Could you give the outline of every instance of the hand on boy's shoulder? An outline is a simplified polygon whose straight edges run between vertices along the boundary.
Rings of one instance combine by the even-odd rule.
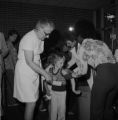
[[[74,72],[71,74],[73,78],[77,78],[81,76],[80,74],[79,76],[77,72]]]
[[[69,69],[64,69],[63,68],[62,73],[65,78],[66,79],[77,78],[81,76],[82,75],[79,75],[75,72],[74,72]]]
[[[67,69],[63,69],[62,72],[63,75],[71,74],[73,72],[71,70]]]
[[[64,69],[63,68],[62,73],[66,80],[67,79],[71,79],[72,77],[71,73],[72,75],[72,71],[71,71],[68,69]]]

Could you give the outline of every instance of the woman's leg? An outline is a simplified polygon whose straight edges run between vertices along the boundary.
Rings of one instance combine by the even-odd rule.
[[[93,88],[92,86],[91,97],[90,112],[91,113],[90,116],[90,120],[104,120],[104,109],[105,103],[107,96],[107,92],[106,92],[104,87],[100,87],[104,85],[98,83],[98,81],[97,83],[98,79],[94,79],[96,80],[94,83]]]
[[[117,94],[118,89],[115,88],[111,90],[108,95],[106,100],[104,112],[104,120],[114,120],[115,118],[115,113],[113,107],[113,103],[115,102],[115,98]]]
[[[34,102],[28,102],[30,103],[26,103],[25,109],[25,113],[24,116],[25,120],[33,120],[33,116],[36,103]]]

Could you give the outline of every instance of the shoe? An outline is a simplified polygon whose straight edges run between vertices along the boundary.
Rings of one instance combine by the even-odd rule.
[[[8,105],[8,107],[16,106],[20,105],[16,103],[14,104]]]
[[[5,117],[3,116],[1,116],[1,120],[5,120]]]
[[[45,108],[41,108],[43,109],[38,109],[42,112],[44,112],[48,110]]]
[[[42,101],[39,107],[39,111],[43,112],[47,111],[46,107],[45,107],[43,102]]]

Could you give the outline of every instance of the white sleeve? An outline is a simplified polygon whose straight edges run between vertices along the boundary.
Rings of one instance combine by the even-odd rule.
[[[76,59],[73,55],[73,53],[71,59],[68,63],[68,68],[69,68],[76,63]]]
[[[88,65],[87,61],[84,60],[84,54],[85,52],[83,47],[82,46],[79,50],[79,51],[77,55],[76,63],[78,67],[74,70],[77,72],[78,72],[78,74],[82,75],[86,74],[88,69]]]
[[[22,48],[25,50],[34,50],[34,43],[35,39],[31,38],[33,37],[25,36],[22,41]]]

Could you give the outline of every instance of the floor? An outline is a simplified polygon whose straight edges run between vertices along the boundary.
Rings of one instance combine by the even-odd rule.
[[[20,105],[16,106],[12,106],[8,107],[4,116],[5,117],[1,119],[4,120],[23,120],[24,107]],[[38,112],[34,120],[48,120],[48,111],[43,112],[39,111]],[[76,115],[67,115],[67,120],[77,120],[77,119]]]
[[[11,106],[7,107],[8,108],[4,110],[5,112],[4,113],[4,117],[1,119],[0,120],[25,120],[23,119],[24,113],[24,105],[19,105],[15,106]],[[35,112],[35,116],[34,120],[48,120],[49,116],[48,118],[48,111],[43,111],[42,113],[39,109],[39,106],[37,105]],[[79,120],[77,116],[78,116],[78,113],[73,114],[75,115],[69,115],[69,113],[66,117],[66,120]],[[118,113],[117,111],[116,118],[115,120],[118,120]],[[77,111],[77,110],[78,109],[74,110]]]
[[[3,106],[4,115],[1,120],[24,120],[24,106],[25,105],[21,104],[14,106],[7,106],[8,104],[7,105],[6,89],[2,92],[4,92],[3,95],[3,100],[2,98],[3,104],[2,102]],[[40,93],[40,97],[38,101],[36,107],[37,105],[35,112],[34,111],[35,115],[35,116],[34,120],[48,120],[49,116],[48,118],[48,111],[42,112],[39,110],[39,106],[41,102],[42,101],[40,101],[43,95],[44,94]],[[67,106],[71,106],[72,108],[69,109],[72,109],[73,108],[73,111],[77,111],[77,107],[76,109],[77,105],[75,103],[76,99],[75,98],[77,97],[70,97],[73,99],[69,101],[71,102],[69,103],[68,104]],[[73,115],[66,115],[66,120],[78,120],[77,116],[79,115],[75,114]],[[74,102],[75,105],[73,105]],[[68,105],[70,104],[71,104],[72,105]],[[4,88],[6,88],[5,86]]]

